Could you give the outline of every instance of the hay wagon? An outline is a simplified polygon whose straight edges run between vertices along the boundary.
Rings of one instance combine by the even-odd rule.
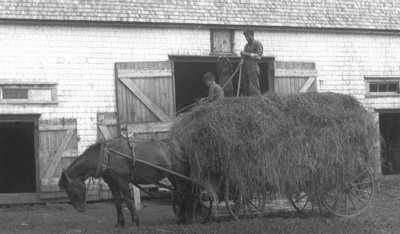
[[[373,176],[370,170],[373,142],[379,134],[368,112],[352,96],[329,93],[308,93],[281,96],[274,94],[263,95],[259,97],[241,98],[231,98],[197,107],[177,121],[171,131],[171,136],[184,144],[190,159],[192,174],[190,180],[202,187],[197,199],[209,216],[217,198],[223,201],[230,215],[236,219],[248,215],[262,215],[271,202],[285,198],[301,216],[314,211],[322,213],[328,212],[338,216],[351,217],[360,214],[369,207],[374,197],[375,187]]]
[[[359,172],[354,178],[336,178],[342,180],[339,187],[320,187],[316,186],[315,178],[310,177],[306,184],[300,188],[300,192],[296,193],[285,194],[287,200],[300,215],[304,216],[310,212],[319,211],[321,214],[327,211],[335,215],[345,217],[353,217],[365,211],[371,204],[375,190],[373,176],[367,167],[359,168]],[[277,198],[271,191],[267,193],[257,196],[244,197],[234,190],[227,179],[221,188],[216,188],[216,184],[200,184],[189,177],[175,172],[161,166],[155,165],[139,159],[135,159],[138,161],[161,171],[169,173],[194,184],[193,196],[195,196],[194,211],[198,216],[198,221],[204,222],[208,220],[213,211],[216,202],[223,202],[227,211],[231,217],[237,220],[242,217],[251,217],[264,215],[268,209],[270,202]],[[157,186],[168,189],[174,192],[174,188],[168,186],[161,183],[156,183]],[[122,157],[132,158],[131,156],[125,155],[118,152],[113,152]],[[268,191],[273,187],[266,183],[265,185]],[[149,193],[139,185],[135,185],[146,193]],[[177,209],[175,202],[172,207],[175,213]]]

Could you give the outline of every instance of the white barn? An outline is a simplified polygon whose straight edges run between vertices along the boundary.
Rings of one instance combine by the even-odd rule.
[[[242,33],[248,26],[255,31],[255,38],[264,44],[264,56],[261,63],[262,91],[295,92],[312,90],[335,92],[353,95],[379,119],[381,133],[386,143],[381,152],[378,141],[375,167],[378,173],[389,174],[400,173],[400,97],[399,91],[400,71],[400,2],[396,0],[346,0],[310,1],[288,0],[281,1],[263,0],[152,0],[79,0],[65,1],[43,0],[3,0],[0,4],[0,148],[6,151],[0,158],[0,203],[34,202],[66,196],[59,192],[56,183],[62,168],[67,166],[75,156],[99,139],[118,135],[120,125],[145,137],[166,137],[169,124],[174,120],[175,113],[205,94],[199,77],[206,71],[215,72],[216,58],[221,55],[229,56],[235,67],[246,41]],[[104,190],[99,183],[92,199],[105,199]]]

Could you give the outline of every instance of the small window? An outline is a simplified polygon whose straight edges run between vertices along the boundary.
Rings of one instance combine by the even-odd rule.
[[[33,84],[20,84],[0,83],[0,104],[57,104],[57,93],[56,84],[43,83]]]
[[[211,54],[233,54],[233,47],[234,35],[233,30],[211,30]]]
[[[28,99],[28,89],[14,88],[4,88],[3,91],[3,99]]]
[[[398,92],[399,88],[399,83],[392,83],[388,84],[388,92]]]
[[[378,92],[378,84],[370,84],[369,92]]]
[[[367,86],[367,95],[376,96],[398,96],[400,95],[399,91],[400,77],[365,77],[366,82]]]
[[[399,83],[394,82],[390,82],[386,83],[384,82],[382,83],[370,83],[370,92],[397,92],[399,87]]]

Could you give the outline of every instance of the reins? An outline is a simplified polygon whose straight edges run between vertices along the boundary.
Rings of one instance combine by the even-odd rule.
[[[114,155],[129,159],[129,160],[133,160],[135,161],[157,169],[166,172],[183,179],[191,181],[190,177],[185,176],[175,172],[162,166],[150,163],[132,156],[127,155],[116,150],[114,149],[120,146],[125,144],[129,144],[129,140],[127,143],[122,143],[118,145],[111,148],[109,148],[106,144],[106,142],[102,143],[100,148],[99,159],[97,163],[94,177],[99,178],[100,170],[101,172],[102,165],[107,164],[108,164],[109,158],[109,153],[113,153]],[[159,144],[160,147],[165,148],[158,142],[154,139],[157,144]],[[186,162],[182,160],[178,158],[176,158],[181,162]],[[166,149],[172,152],[172,150],[168,148]],[[176,154],[175,157],[177,157]]]
[[[186,180],[190,180],[191,181],[190,177],[185,176],[175,172],[169,169],[153,164],[140,159],[137,159],[136,157],[136,162],[141,163],[154,168],[162,171],[167,172],[181,178]],[[110,152],[118,156],[119,156],[132,160],[132,157],[128,155],[121,153],[113,149],[106,149],[105,148],[106,152]]]

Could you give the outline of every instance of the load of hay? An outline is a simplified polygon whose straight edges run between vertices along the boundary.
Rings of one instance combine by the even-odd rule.
[[[302,191],[306,185],[312,184],[322,188],[340,188],[346,180],[354,179],[369,163],[374,140],[378,134],[370,115],[352,96],[330,93],[314,93],[282,95],[270,94],[255,97],[235,98],[227,98],[217,102],[199,105],[178,119],[171,130],[171,137],[181,142],[190,158],[191,174],[192,179],[200,184],[211,183],[222,189],[227,180],[233,191],[245,198],[252,198],[262,196],[269,192],[275,194],[293,194]]]

